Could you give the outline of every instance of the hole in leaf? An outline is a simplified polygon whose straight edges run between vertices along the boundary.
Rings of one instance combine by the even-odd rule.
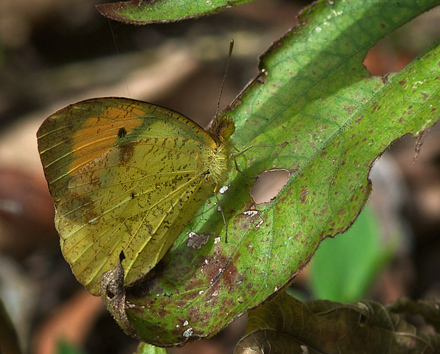
[[[271,170],[265,171],[258,175],[258,179],[256,183],[252,186],[250,193],[256,204],[268,202],[275,198],[287,182],[291,173],[287,170],[283,169],[275,169]]]
[[[400,71],[418,55],[424,52],[434,41],[440,37],[440,28],[438,24],[440,20],[440,8],[436,8],[424,13],[380,40],[371,48],[363,62],[367,69],[372,75],[383,76],[388,73]]]

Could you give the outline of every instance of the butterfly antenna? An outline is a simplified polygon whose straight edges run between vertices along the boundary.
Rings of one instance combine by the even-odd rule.
[[[227,62],[225,70],[225,74],[224,74],[220,90],[215,117],[217,117],[219,113],[219,111],[220,103],[225,83],[229,68],[232,55],[232,53],[234,45],[234,41],[233,38],[230,42],[229,46],[229,50]]]
[[[120,54],[118,44],[116,40],[116,36],[112,25],[112,23],[109,18],[108,21],[108,22],[112,37],[114,44],[117,57],[120,58]],[[127,79],[124,79],[127,92],[129,97],[131,97],[131,96],[128,84]]]

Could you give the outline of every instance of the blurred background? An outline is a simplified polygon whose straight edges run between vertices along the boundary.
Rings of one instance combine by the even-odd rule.
[[[106,20],[96,10],[94,0],[0,0],[0,297],[17,330],[24,353],[50,354],[80,350],[84,353],[133,353],[138,343],[125,336],[104,308],[100,298],[91,297],[74,278],[59,249],[59,239],[53,225],[53,208],[41,167],[36,144],[36,131],[46,117],[57,110],[82,99],[105,96],[122,96],[143,100],[171,108],[206,126],[215,113],[230,40],[235,39],[235,46],[220,108],[225,108],[257,73],[258,57],[277,39],[297,23],[296,15],[311,2],[288,0],[262,0],[230,9],[214,16],[171,24],[132,26]],[[414,162],[415,138],[405,137],[394,143],[377,164],[372,174],[374,188],[368,209],[353,227],[351,242],[347,235],[323,242],[312,265],[301,272],[292,287],[292,292],[303,300],[322,298],[347,302],[370,298],[385,303],[404,295],[414,298],[440,298],[440,127],[434,126],[426,136],[418,159]],[[400,70],[440,35],[440,9],[435,9],[413,21],[378,43],[368,54],[364,64],[373,75],[381,75]],[[245,328],[245,318],[240,318],[214,338],[198,342],[173,351],[177,353],[230,353]],[[357,271],[347,276],[345,264],[334,259],[355,254],[358,246],[365,259]],[[338,239],[347,247],[335,246]]]

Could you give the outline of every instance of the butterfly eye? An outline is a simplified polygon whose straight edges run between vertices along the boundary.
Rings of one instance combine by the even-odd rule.
[[[125,128],[123,127],[121,128],[119,128],[118,133],[118,138],[120,139],[124,138],[127,134],[127,132]]]

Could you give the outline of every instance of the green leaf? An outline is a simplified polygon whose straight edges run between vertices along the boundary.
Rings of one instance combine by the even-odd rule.
[[[227,8],[249,2],[255,0],[133,0],[124,2],[102,4],[95,6],[101,14],[111,19],[127,23],[136,24],[145,24],[154,23],[173,22],[213,14],[222,11]]]
[[[84,354],[84,352],[78,348],[72,343],[64,339],[58,340],[56,352],[58,354]]]
[[[136,353],[137,354],[167,354],[168,352],[165,348],[161,348],[155,347],[149,344],[145,343],[140,343],[140,344]]]
[[[319,300],[303,303],[282,292],[273,299],[259,307],[249,312],[249,318],[245,336],[237,345],[234,354],[246,353],[250,352],[255,353],[338,353],[342,354],[361,353],[433,353],[437,353],[440,349],[440,335],[436,333],[424,333],[401,319],[399,315],[406,311],[401,307],[402,303],[396,306],[390,305],[389,309],[373,301],[366,301],[345,305],[335,302]],[[414,314],[420,314],[425,320],[425,314],[430,318],[439,317],[439,304],[433,301],[429,302],[417,303],[409,301],[403,307],[410,306]]]
[[[381,234],[375,217],[371,208],[367,205],[360,214],[353,226],[345,233],[333,239],[326,240],[322,243],[311,261],[310,274],[311,288],[315,298],[324,299],[346,303],[361,300],[368,289],[374,277],[392,253],[392,245],[384,245],[381,239]]]
[[[135,286],[126,289],[127,316],[142,339],[157,346],[176,345],[215,333],[243,312],[260,304],[269,296],[286,286],[302,267],[306,265],[323,239],[345,231],[354,221],[367,200],[370,189],[368,174],[373,163],[392,141],[408,133],[418,135],[438,120],[440,104],[440,48],[434,47],[402,71],[385,79],[370,76],[362,64],[367,51],[382,37],[419,14],[437,5],[439,0],[367,0],[363,1],[317,1],[302,13],[299,27],[289,32],[269,49],[261,59],[260,68],[262,75],[250,85],[229,113],[237,127],[232,139],[238,151],[255,144],[267,147],[255,147],[238,156],[236,162],[243,174],[233,170],[227,183],[229,189],[218,196],[227,223],[228,243],[225,243],[225,226],[213,196],[181,235],[157,267]],[[274,168],[290,170],[289,182],[271,203],[255,205],[248,192],[255,181],[249,177]],[[189,231],[212,236],[200,250],[186,246]],[[219,242],[214,242],[215,236],[220,236]]]

